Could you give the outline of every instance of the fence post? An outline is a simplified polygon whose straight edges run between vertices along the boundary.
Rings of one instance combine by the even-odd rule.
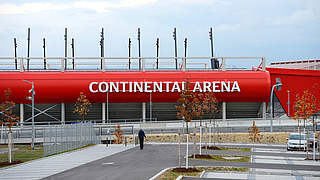
[[[58,149],[57,144],[57,127],[55,127],[55,153],[57,153],[57,147]]]
[[[1,141],[2,143],[3,135],[3,125],[2,123],[1,130]]]

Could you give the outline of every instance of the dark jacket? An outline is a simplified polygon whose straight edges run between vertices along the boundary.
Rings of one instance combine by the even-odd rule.
[[[139,130],[138,135],[139,139],[142,139],[146,137],[145,134],[143,130]]]

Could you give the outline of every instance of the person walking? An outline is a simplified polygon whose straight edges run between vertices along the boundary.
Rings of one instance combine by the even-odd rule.
[[[144,132],[141,128],[138,133],[138,136],[140,145],[140,149],[142,150],[144,145],[144,138],[146,138],[146,137]]]

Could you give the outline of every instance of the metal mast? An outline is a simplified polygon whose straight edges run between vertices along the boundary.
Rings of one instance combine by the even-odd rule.
[[[177,58],[177,41],[176,28],[174,28],[173,35],[175,46],[175,59],[176,71],[178,69]]]

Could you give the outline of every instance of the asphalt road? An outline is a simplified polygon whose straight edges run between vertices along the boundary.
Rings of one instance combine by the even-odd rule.
[[[140,150],[138,147],[92,162],[57,174],[46,178],[46,180],[53,180],[57,179],[62,180],[128,180],[140,180],[149,179],[163,169],[169,167],[178,166],[178,145],[154,145],[146,145],[144,150]],[[289,164],[285,166],[281,164],[275,164],[235,162],[212,161],[190,160],[190,166],[229,166],[247,168],[261,168],[276,169],[320,171],[320,166],[297,165]],[[190,155],[192,151],[192,146],[190,146]],[[185,148],[181,149],[185,151]],[[263,155],[264,153],[259,154]]]
[[[208,154],[217,155],[252,155],[269,156],[273,156],[290,157],[305,158],[306,156],[305,154],[301,154],[287,153],[277,153],[259,152],[252,152],[234,151],[230,151],[212,150],[208,150]],[[203,150],[204,153],[207,151]]]
[[[144,150],[140,150],[138,147],[119,153],[113,155],[75,168],[49,177],[44,179],[75,180],[141,180],[148,179],[163,169],[169,167],[178,165],[177,146],[175,145],[145,145]]]

